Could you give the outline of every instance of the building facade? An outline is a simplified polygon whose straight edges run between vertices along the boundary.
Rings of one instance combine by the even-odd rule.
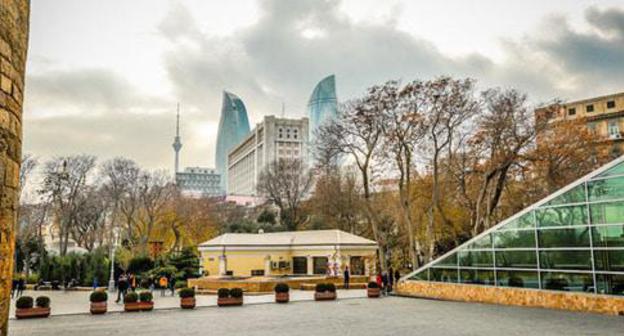
[[[404,288],[426,288],[417,284],[410,286],[409,281],[469,285],[473,300],[483,297],[486,302],[513,304],[525,304],[521,295],[505,294],[496,298],[489,289],[481,291],[471,287],[528,289],[543,291],[544,306],[563,308],[557,292],[581,293],[581,296],[565,296],[573,304],[585,305],[596,300],[595,296],[603,296],[603,302],[609,296],[624,296],[624,157],[621,157],[565,187],[486,231],[404,278]],[[456,288],[455,299],[469,301],[469,297],[462,297],[461,290]],[[428,285],[426,292],[436,292],[435,285]],[[508,300],[502,296],[515,297],[521,301]],[[429,295],[425,293],[409,293],[416,295]]]
[[[224,91],[223,96],[222,106],[217,138],[215,162],[216,169],[221,177],[220,183],[222,191],[227,192],[227,176],[228,170],[227,161],[227,157],[230,150],[248,136],[250,129],[247,112],[244,103],[239,97],[232,93]]]
[[[337,97],[336,92],[335,77],[334,75],[330,75],[319,82],[314,89],[309,99],[307,106],[309,122],[310,122],[309,133],[309,138],[312,143],[314,140],[314,135],[320,126],[337,117]]]
[[[184,171],[176,173],[176,184],[183,194],[188,196],[205,197],[213,197],[222,196],[223,192],[221,188],[221,177],[215,169],[199,167],[186,167]]]
[[[277,118],[273,116],[266,116],[244,139],[230,150],[227,160],[228,167],[227,180],[227,195],[257,196],[256,188],[259,176],[268,164],[279,159],[300,159],[305,161],[307,157],[308,131],[308,118],[296,119]]]
[[[561,104],[555,109],[551,106],[541,108],[536,110],[536,118],[547,118],[550,122],[554,122],[568,120],[582,120],[588,129],[596,133],[599,137],[603,139],[603,144],[608,145],[608,148],[614,156],[618,156],[624,153],[624,92],[615,94],[575,101],[568,102]]]
[[[205,275],[212,276],[260,276],[283,275],[326,275],[334,271],[334,275],[341,275],[345,266],[349,266],[352,275],[369,275],[370,271],[375,264],[376,253],[378,247],[376,242],[338,230],[320,230],[316,231],[302,231],[252,234],[236,234],[230,233],[222,235],[201,244],[198,248],[201,254],[201,261]]]

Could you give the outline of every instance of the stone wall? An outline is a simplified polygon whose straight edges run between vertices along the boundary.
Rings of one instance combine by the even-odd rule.
[[[397,295],[455,301],[474,302],[485,303],[557,309],[615,315],[624,315],[624,297],[618,297],[602,295],[596,295],[581,293],[563,292],[516,288],[494,287],[460,284],[414,281],[405,281],[398,284]]]
[[[18,202],[19,166],[21,161],[22,113],[22,107],[24,88],[24,74],[28,42],[29,10],[30,2],[26,0],[0,0],[0,335],[8,335],[7,326],[13,265],[14,243],[14,231],[16,220],[16,213]]]

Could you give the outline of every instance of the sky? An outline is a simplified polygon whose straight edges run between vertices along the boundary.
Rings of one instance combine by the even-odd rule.
[[[446,75],[475,78],[480,88],[492,87],[515,88],[527,93],[535,105],[555,99],[571,100],[624,91],[624,0],[526,0],[522,1],[500,0],[335,0],[183,0],[40,0],[31,2],[31,22],[24,115],[24,151],[43,159],[58,155],[91,154],[103,160],[118,156],[129,157],[148,169],[173,169],[173,150],[176,104],[180,104],[182,141],[181,166],[214,167],[215,144],[223,89],[241,96],[246,105],[252,127],[266,115],[281,115],[283,102],[286,117],[303,117],[308,99],[316,83],[329,74],[336,74],[338,101],[344,101],[361,95],[369,86],[393,79],[408,81]]]

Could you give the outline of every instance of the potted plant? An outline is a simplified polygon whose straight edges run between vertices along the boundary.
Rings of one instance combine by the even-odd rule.
[[[377,283],[377,282],[372,281],[368,283],[367,288],[367,296],[370,298],[379,298],[380,296],[380,289],[378,284]]]
[[[140,302],[138,302],[139,300],[139,296],[134,292],[128,292],[124,297],[124,310],[127,312],[133,312],[140,311],[141,309]]]
[[[320,283],[316,285],[315,291],[315,295],[314,297],[316,301],[331,300],[335,300],[336,298],[336,288],[334,284],[332,283]]]
[[[46,317],[50,316],[50,300],[48,297],[44,296],[37,297],[36,301],[36,305],[34,308],[33,298],[29,296],[21,296],[16,302],[16,318],[19,319],[27,318]]]
[[[139,293],[140,309],[140,310],[145,311],[149,311],[153,310],[154,305],[153,300],[153,296],[151,292],[147,291],[143,291]]]
[[[275,292],[275,302],[280,303],[288,303],[289,301],[289,288],[288,284],[284,283],[277,283],[274,290]]]
[[[93,314],[103,314],[107,312],[107,304],[108,296],[106,292],[102,291],[95,291],[91,293],[90,298],[90,312]]]
[[[234,288],[230,289],[224,288],[220,288],[218,291],[218,298],[217,303],[219,307],[228,306],[239,306],[243,304],[243,292],[241,288]]]
[[[196,304],[195,295],[195,290],[192,288],[183,288],[179,290],[180,302],[180,304],[181,308],[186,309],[191,309],[195,308]]]

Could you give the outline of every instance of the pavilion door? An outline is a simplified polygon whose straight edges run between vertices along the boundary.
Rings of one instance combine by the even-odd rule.
[[[293,274],[307,274],[307,257],[293,257]]]
[[[351,264],[350,270],[352,275],[364,275],[365,270],[364,259],[360,256],[352,256],[350,259],[350,266]]]

